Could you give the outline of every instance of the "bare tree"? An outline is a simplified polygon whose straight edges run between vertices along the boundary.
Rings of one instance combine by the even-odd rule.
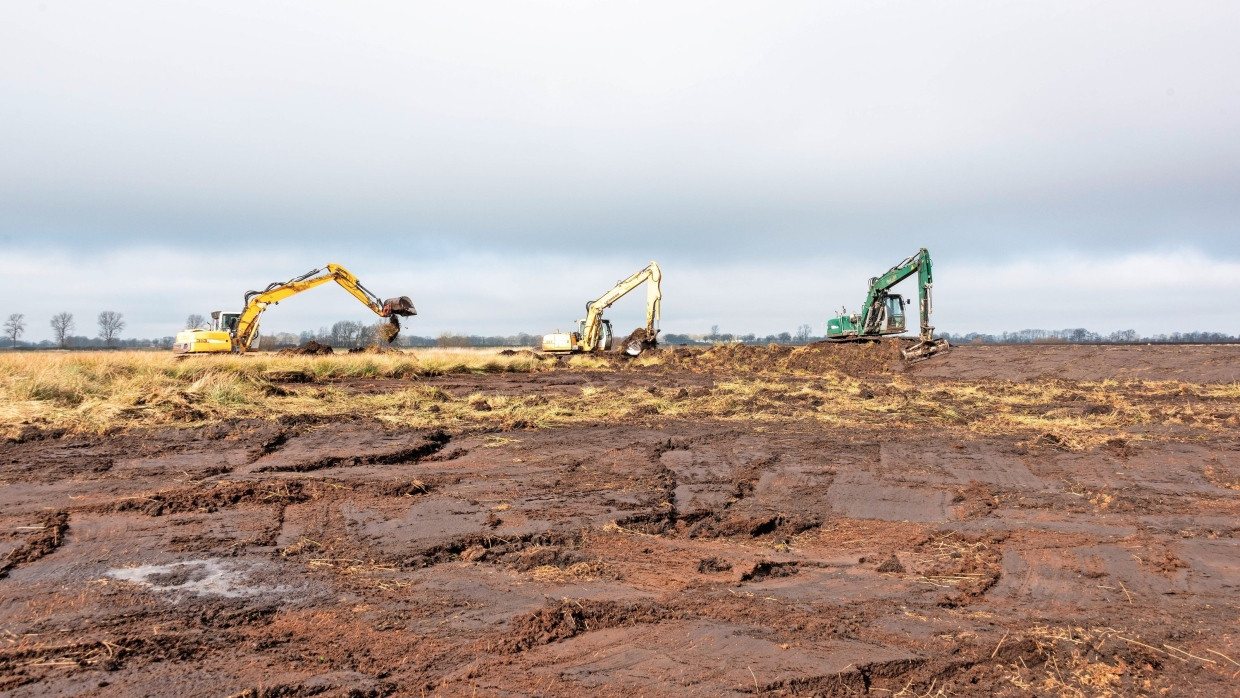
[[[53,316],[50,323],[53,330],[54,337],[59,344],[61,348],[67,348],[69,335],[73,330],[75,326],[72,312],[62,312]]]
[[[9,339],[12,347],[16,348],[18,339],[25,330],[24,314],[18,313],[12,313],[8,318],[4,325],[5,334]]]
[[[376,346],[381,346],[381,341],[385,338],[384,331],[390,324],[385,321],[379,321],[368,325],[364,325],[360,331],[358,337],[357,345],[363,347]]]
[[[201,328],[205,325],[205,318],[200,314],[190,314],[186,320],[185,329],[189,329],[189,330]]]
[[[105,340],[105,345],[110,347],[115,339],[125,327],[122,314],[114,311],[102,311],[98,317],[98,324],[100,332],[100,337]]]
[[[798,327],[795,337],[798,342],[808,342],[812,334],[812,326],[807,324],[803,324]]]
[[[356,346],[356,341],[363,328],[362,323],[358,322],[345,320],[334,323],[331,329],[331,340],[333,345],[348,348],[352,348]]]

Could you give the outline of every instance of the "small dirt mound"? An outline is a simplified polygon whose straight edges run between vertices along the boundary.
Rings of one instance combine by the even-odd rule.
[[[68,528],[68,512],[60,511],[47,516],[42,522],[42,527],[37,529],[35,533],[28,538],[25,544],[12,550],[0,564],[0,579],[6,578],[10,570],[20,564],[35,561],[55,551],[63,541],[64,535]]]
[[[898,574],[906,572],[906,569],[895,554],[892,554],[889,558],[877,567],[877,571],[881,573],[896,573]]]
[[[707,539],[740,536],[758,537],[773,534],[788,537],[821,526],[822,518],[816,515],[787,515],[781,514],[754,516],[738,513],[732,513],[725,516],[718,514],[704,518],[689,526],[685,533],[686,537]]]
[[[698,573],[705,574],[725,572],[732,570],[732,564],[718,557],[709,557],[700,560],[697,569]]]
[[[780,578],[795,575],[799,572],[796,562],[781,562],[761,561],[755,564],[749,572],[744,573],[741,577],[741,582],[758,582],[770,578]]]
[[[374,345],[369,346],[353,348],[348,351],[349,354],[386,355],[401,354],[402,352],[398,349],[391,348]]]
[[[311,340],[298,347],[287,347],[277,352],[278,355],[324,355],[333,354],[334,350],[331,346],[323,344],[313,340]]]
[[[511,564],[513,568],[519,571],[529,571],[539,567],[550,566],[561,568],[566,568],[582,562],[588,562],[588,558],[574,551],[558,547],[536,546],[516,553],[512,558]]]
[[[558,355],[539,352],[529,349],[504,349],[496,353],[499,356],[529,358],[539,361],[546,361],[555,362],[559,359]]]

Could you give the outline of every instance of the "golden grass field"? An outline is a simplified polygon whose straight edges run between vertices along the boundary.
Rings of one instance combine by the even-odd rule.
[[[939,428],[968,435],[1021,434],[1065,450],[1081,450],[1116,438],[1157,439],[1155,425],[1192,425],[1207,432],[1237,428],[1240,384],[1196,384],[1177,381],[1024,381],[982,380],[921,382],[896,373],[861,376],[790,369],[728,371],[714,362],[708,366],[715,378],[710,389],[671,391],[622,385],[583,387],[579,392],[518,394],[480,392],[456,397],[427,380],[453,374],[660,371],[670,354],[664,349],[624,363],[608,357],[578,355],[558,361],[526,351],[506,355],[492,349],[425,349],[399,353],[316,356],[285,356],[261,353],[238,356],[181,357],[156,352],[28,352],[0,354],[0,437],[13,439],[30,427],[85,433],[152,426],[192,426],[233,418],[272,418],[292,414],[371,416],[391,425],[460,427],[475,424],[540,427],[604,420],[694,419],[811,420],[833,427]],[[380,392],[356,389],[368,380],[400,381]]]

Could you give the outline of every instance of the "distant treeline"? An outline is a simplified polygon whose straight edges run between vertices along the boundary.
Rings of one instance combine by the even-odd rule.
[[[1240,342],[1240,337],[1216,332],[1195,331],[1143,336],[1132,330],[1119,331],[1104,335],[1082,328],[1070,328],[1061,330],[1028,329],[997,334],[969,333],[935,333],[955,344],[984,343],[1215,343]],[[809,325],[801,325],[796,331],[765,335],[725,333],[713,327],[711,332],[696,334],[662,333],[659,342],[666,345],[711,345],[720,343],[758,345],[778,344],[785,345],[802,345],[822,340],[826,337],[813,335]],[[398,345],[408,347],[523,347],[538,346],[543,338],[541,334],[520,333],[506,336],[491,336],[444,333],[436,337],[401,335],[397,341]],[[362,346],[376,342],[378,324],[362,328],[342,326],[339,322],[331,328],[323,328],[318,332],[286,333],[263,339],[263,348],[291,346],[312,340],[342,348]]]
[[[300,345],[312,340],[338,348],[353,348],[377,343],[382,322],[370,325],[343,320],[328,327],[320,328],[317,332],[305,331],[298,334],[284,333],[262,336],[260,348],[277,348]],[[810,325],[801,325],[796,331],[767,335],[722,333],[715,326],[710,333],[694,334],[665,333],[660,335],[660,343],[668,345],[709,345],[719,343],[739,343],[760,345],[773,344],[800,345],[823,339],[812,335]],[[443,333],[435,337],[402,334],[397,338],[396,345],[406,347],[529,347],[541,345],[543,334],[519,333],[505,336],[495,335],[488,336]]]
[[[1133,330],[1123,330],[1104,335],[1082,328],[1071,328],[1060,330],[1027,329],[996,334],[974,333],[935,333],[954,344],[1025,343],[1139,344],[1144,343],[1240,343],[1240,337],[1217,332],[1194,331],[1142,336]],[[385,322],[369,324],[352,321],[341,321],[317,331],[261,335],[257,349],[274,349],[300,345],[312,340],[338,348],[354,348],[381,343],[380,328]],[[668,345],[754,344],[802,345],[823,340],[822,336],[811,335],[810,325],[801,325],[796,331],[765,335],[724,333],[715,328],[709,333],[691,334],[665,333],[660,335],[660,343]],[[400,335],[394,345],[402,347],[535,347],[541,344],[542,334],[519,333],[511,335],[469,335],[454,333],[443,333],[437,336]],[[174,336],[149,339],[131,338],[114,338],[109,342],[101,337],[66,336],[63,343],[52,340],[33,342],[2,340],[4,346],[31,349],[49,349],[64,346],[76,349],[171,349]]]
[[[171,349],[175,338],[171,336],[151,339],[141,339],[131,338],[127,339],[115,338],[110,343],[99,337],[73,336],[67,336],[64,341],[64,345],[57,341],[48,339],[36,342],[18,341],[14,344],[10,339],[0,339],[0,347],[15,347],[23,349],[48,349],[61,348],[84,349],[137,349],[160,348]]]
[[[1119,344],[1154,343],[1225,343],[1240,342],[1240,336],[1234,336],[1216,332],[1197,331],[1141,336],[1134,330],[1123,330],[1104,335],[1084,328],[1071,328],[1060,330],[1028,329],[997,334],[970,333],[964,334],[936,333],[936,336],[947,339],[954,344],[983,343],[1096,343]]]

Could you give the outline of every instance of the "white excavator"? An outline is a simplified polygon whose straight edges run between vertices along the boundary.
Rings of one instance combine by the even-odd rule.
[[[661,298],[661,271],[657,263],[652,261],[647,267],[618,283],[597,299],[586,304],[586,318],[578,321],[578,332],[557,332],[543,336],[542,351],[552,353],[576,353],[612,350],[614,336],[610,321],[602,317],[603,312],[615,302],[642,284],[647,283],[646,324],[624,339],[621,347],[624,353],[630,356],[636,356],[657,345],[658,330],[656,326],[660,318]]]

